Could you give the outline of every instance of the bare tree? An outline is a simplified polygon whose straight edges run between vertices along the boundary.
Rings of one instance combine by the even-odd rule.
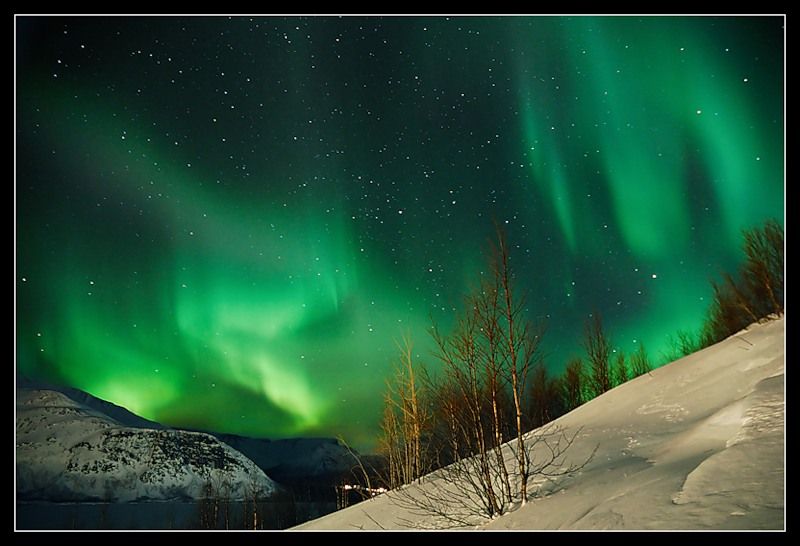
[[[256,530],[263,526],[262,514],[259,505],[262,500],[262,490],[256,473],[252,472],[248,475],[248,480],[245,486],[244,496],[242,504],[242,527],[245,529],[251,529]]]
[[[412,527],[446,528],[451,527],[472,527],[511,510],[514,506],[506,504],[500,512],[492,512],[485,481],[484,466],[478,456],[463,458],[432,473],[423,485],[415,489],[401,488],[390,493],[392,502],[414,514],[434,516],[434,522],[422,523],[399,517],[399,523]],[[581,429],[570,432],[559,426],[551,423],[527,435],[525,445],[529,485],[529,496],[536,497],[548,483],[560,482],[584,468],[593,459],[597,446],[586,458],[576,462],[569,461],[567,454],[580,434]],[[495,467],[490,467],[490,478],[496,484],[502,479]],[[519,473],[513,472],[512,483],[518,488]],[[506,444],[506,450],[512,450],[514,441]]]
[[[402,470],[404,468],[403,457],[404,450],[401,446],[401,434],[395,407],[395,403],[392,397],[392,389],[391,384],[387,382],[387,389],[384,395],[384,411],[381,423],[381,436],[379,442],[378,450],[387,460],[387,475],[384,481],[389,488],[394,488],[404,484]]]
[[[213,483],[209,476],[203,484],[202,494],[198,502],[199,524],[199,529],[212,529],[216,527],[216,507],[217,503],[216,494],[214,490]]]
[[[777,221],[771,220],[759,227],[743,231],[743,250],[746,257],[735,279],[730,273],[723,274],[723,283],[712,281],[713,298],[700,337],[700,344],[707,347],[772,314],[782,315],[784,306],[784,242],[783,229]]]
[[[440,468],[457,460],[467,452],[460,430],[461,416],[466,414],[459,387],[453,383],[445,375],[437,379],[426,375],[426,390],[430,396],[430,405],[432,413],[432,425],[429,437],[427,438],[428,448],[432,455],[431,460],[433,468]]]
[[[457,317],[451,335],[443,335],[435,324],[431,331],[441,369],[439,379],[426,378],[426,391],[431,409],[430,414],[438,420],[429,428],[437,460],[447,462],[417,489],[399,488],[392,497],[412,509],[439,516],[451,525],[467,525],[476,518],[492,518],[526,502],[531,495],[529,485],[533,476],[547,477],[566,474],[579,466],[566,464],[564,453],[576,438],[557,427],[547,427],[525,436],[528,429],[531,372],[537,365],[543,370],[539,349],[543,329],[532,325],[524,316],[524,299],[516,295],[505,234],[498,228],[496,244],[491,247],[489,275],[465,298],[464,311]],[[394,421],[388,414],[384,417],[385,445],[393,445],[392,434],[403,427],[395,425],[404,413],[398,412]],[[544,374],[542,398],[544,403],[543,420],[549,419],[553,385]],[[399,394],[388,399],[411,399]]]
[[[751,323],[757,322],[759,318],[755,309],[754,303],[747,292],[745,287],[738,284],[729,273],[724,273],[723,276],[726,286],[731,294],[733,295],[735,304],[747,318],[747,321],[744,326]]]
[[[639,343],[638,349],[631,357],[631,372],[633,378],[650,372],[651,368],[647,355],[645,347],[643,343]]]
[[[742,271],[744,284],[758,310],[757,315],[767,315],[771,313],[779,314],[783,312],[783,301],[784,237],[782,228],[776,220],[769,220],[761,228],[757,227],[743,232],[743,248],[746,258]]]
[[[551,421],[563,413],[564,405],[562,401],[560,390],[560,383],[555,379],[550,377],[544,364],[540,362],[533,368],[530,391],[530,428],[537,428]]]
[[[349,503],[349,498],[346,491],[350,491],[355,490],[363,500],[373,497],[386,490],[386,488],[374,486],[374,481],[386,481],[384,476],[382,476],[380,470],[354,450],[350,446],[343,437],[339,436],[338,441],[347,451],[350,456],[353,460],[353,465],[351,468],[351,473],[354,483],[348,484],[341,483],[341,496],[337,496],[337,503],[341,500],[342,504],[341,508],[346,507]]]
[[[562,395],[566,411],[570,411],[581,405],[585,399],[585,373],[583,363],[580,358],[574,358],[567,364],[562,381]]]
[[[613,384],[616,386],[626,383],[630,378],[630,376],[626,362],[624,351],[619,350],[616,354],[613,372]]]
[[[519,477],[519,496],[523,505],[528,501],[527,486],[529,472],[529,463],[525,447],[523,421],[523,398],[525,394],[529,373],[533,365],[540,361],[540,345],[543,329],[540,325],[535,327],[522,316],[526,298],[515,295],[513,287],[513,278],[509,262],[507,239],[501,228],[496,225],[497,237],[497,244],[493,251],[492,270],[501,287],[502,301],[501,316],[494,320],[502,325],[499,329],[506,345],[500,354],[507,363],[506,369],[510,379],[510,385],[514,403],[515,419],[517,470]]]
[[[221,511],[223,518],[223,523],[226,530],[230,529],[231,520],[230,516],[231,504],[231,498],[233,486],[233,480],[231,472],[218,472],[216,488],[219,501],[221,505]]]
[[[508,499],[510,483],[507,465],[495,441],[496,432],[502,429],[502,424],[494,421],[502,417],[503,412],[493,410],[497,402],[492,389],[493,373],[491,365],[481,361],[478,355],[485,351],[478,348],[480,330],[477,325],[476,314],[472,306],[472,313],[468,312],[459,318],[455,332],[449,337],[442,336],[434,326],[432,334],[437,345],[437,356],[441,361],[445,388],[435,399],[440,402],[445,396],[455,396],[455,401],[442,403],[458,411],[449,417],[454,421],[448,428],[456,435],[451,441],[452,446],[457,444],[456,461],[447,467],[451,469],[451,478],[471,491],[486,513],[491,516],[502,513]]]
[[[584,330],[583,345],[586,351],[589,368],[588,384],[592,397],[598,396],[611,389],[611,376],[609,362],[611,351],[611,345],[603,329],[601,316],[599,312],[594,312],[585,323]]]
[[[422,383],[419,378],[420,366],[414,362],[412,344],[409,337],[404,336],[402,343],[398,343],[400,358],[391,381],[387,381],[387,388],[384,398],[384,414],[381,426],[383,432],[380,447],[388,462],[387,485],[392,487],[418,479],[429,470],[428,458],[422,439],[430,423],[430,414],[421,392]]]
[[[419,383],[415,371],[413,356],[413,346],[409,336],[404,336],[402,344],[397,346],[401,349],[401,361],[403,368],[403,374],[406,380],[403,386],[403,415],[406,428],[407,447],[408,475],[411,480],[418,479],[424,474],[427,469],[426,463],[423,459],[423,453],[421,444],[422,438],[422,432],[429,420],[429,416],[424,405],[420,401]]]
[[[660,354],[665,362],[671,362],[692,354],[702,347],[702,341],[701,336],[695,337],[690,331],[681,329],[673,335],[667,336],[667,349]]]
[[[712,302],[709,308],[708,315],[702,331],[702,345],[709,346],[736,332],[751,322],[747,313],[743,312],[737,296],[731,287],[731,281],[720,284],[712,280],[711,284],[713,293]]]

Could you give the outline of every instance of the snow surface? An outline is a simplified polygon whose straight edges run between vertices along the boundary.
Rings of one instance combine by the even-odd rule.
[[[252,497],[255,490],[261,499],[276,491],[276,485],[255,464],[240,453],[208,434],[176,430],[158,430],[125,426],[108,416],[55,391],[17,388],[16,453],[17,497],[22,500],[127,502],[137,500],[198,499],[205,495],[204,488],[209,484],[232,501]]]
[[[567,460],[581,462],[597,447],[594,457],[580,472],[543,483],[536,496],[518,509],[472,528],[501,529],[785,529],[784,492],[784,318],[756,325],[717,344],[643,375],[602,395],[554,421],[568,431],[580,431]],[[300,530],[441,528],[443,524],[434,516],[409,509],[391,492],[295,527]],[[435,475],[405,489],[412,495],[421,488],[436,486]]]

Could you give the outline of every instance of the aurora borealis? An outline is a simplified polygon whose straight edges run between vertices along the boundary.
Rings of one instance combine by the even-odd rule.
[[[548,323],[544,343],[548,368],[559,373],[567,357],[578,352],[583,318],[599,309],[615,346],[628,352],[643,342],[655,359],[675,330],[698,328],[708,303],[711,278],[737,265],[741,230],[771,218],[784,219],[783,17],[122,17],[18,17],[16,21],[16,332],[18,373],[74,386],[166,424],[269,437],[339,435],[358,446],[370,447],[377,432],[383,386],[402,335],[411,334],[419,357],[433,366],[426,330],[432,317],[445,326],[484,267],[482,254],[496,219],[507,231],[519,287],[527,291],[530,316]]]

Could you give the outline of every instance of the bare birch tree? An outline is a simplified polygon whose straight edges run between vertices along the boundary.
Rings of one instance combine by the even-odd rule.
[[[596,397],[611,389],[611,377],[609,361],[611,350],[611,345],[603,329],[602,320],[599,312],[594,312],[585,323],[582,343],[586,351],[589,367],[588,382],[592,397]]]
[[[616,353],[614,364],[613,373],[613,385],[616,386],[626,383],[630,378],[629,370],[627,365],[624,351],[620,350]]]
[[[502,304],[500,314],[493,319],[500,324],[499,330],[505,344],[501,353],[503,359],[506,363],[506,369],[514,402],[515,420],[517,469],[520,489],[518,494],[523,505],[528,501],[527,485],[529,474],[529,461],[525,447],[523,417],[525,410],[523,406],[526,393],[528,379],[532,366],[540,360],[540,344],[543,330],[540,326],[534,327],[532,323],[523,317],[525,298],[514,293],[512,270],[509,263],[509,254],[506,234],[497,226],[497,245],[493,248],[492,271],[501,288]]]
[[[631,373],[633,378],[650,372],[651,368],[650,362],[649,362],[645,347],[643,343],[639,343],[638,349],[631,357]]]
[[[784,238],[783,229],[776,220],[768,220],[763,226],[743,231],[743,248],[746,258],[742,271],[743,283],[757,310],[757,314],[763,316],[773,313],[778,314],[783,312],[784,300],[783,289],[784,249]]]
[[[423,445],[423,437],[430,423],[430,413],[421,391],[420,371],[424,372],[421,366],[414,362],[413,347],[410,337],[406,336],[398,346],[400,357],[392,379],[387,382],[387,389],[384,398],[384,414],[381,425],[382,433],[380,448],[387,460],[388,467],[387,486],[393,487],[419,479],[429,470],[427,447]]]
[[[466,298],[463,312],[457,316],[452,334],[445,335],[434,325],[431,331],[441,369],[438,380],[429,379],[427,391],[432,409],[430,413],[440,421],[432,426],[434,444],[441,446],[435,450],[439,461],[444,450],[449,462],[431,475],[424,485],[415,489],[399,488],[393,498],[410,509],[440,516],[445,522],[455,526],[468,525],[477,518],[493,518],[527,501],[530,496],[529,483],[533,476],[552,478],[572,472],[588,461],[575,465],[566,463],[565,452],[573,443],[577,433],[570,435],[559,427],[546,427],[527,436],[529,411],[529,382],[532,369],[541,363],[539,350],[543,329],[532,325],[524,316],[524,299],[515,294],[505,233],[497,229],[497,243],[491,248],[489,273]],[[390,395],[387,400],[412,400],[407,393],[409,381],[397,382],[406,386],[406,394]],[[388,417],[384,421],[386,431],[403,430]],[[398,412],[397,421],[407,412]],[[387,446],[395,441],[386,439]]]
[[[585,400],[585,373],[583,363],[580,358],[574,358],[567,364],[562,381],[562,395],[566,411],[570,411],[581,405]]]

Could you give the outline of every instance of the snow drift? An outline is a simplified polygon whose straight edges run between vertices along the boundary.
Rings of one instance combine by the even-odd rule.
[[[55,391],[17,388],[16,466],[18,499],[23,500],[128,502],[136,500],[201,499],[208,484],[231,500],[252,498],[254,490],[261,499],[272,494],[277,487],[255,464],[240,453],[208,434],[176,430],[161,430],[126,426],[96,410]]]
[[[523,507],[475,527],[487,529],[782,529],[785,525],[784,498],[784,318],[753,326],[717,344],[634,379],[581,406],[554,422],[568,432],[581,430],[567,457],[581,462],[597,447],[594,457],[579,473],[550,480],[532,479],[535,494]],[[443,521],[408,507],[394,491],[301,525],[296,529],[373,529],[442,528]],[[420,488],[438,487],[436,473],[405,489],[406,498]]]

